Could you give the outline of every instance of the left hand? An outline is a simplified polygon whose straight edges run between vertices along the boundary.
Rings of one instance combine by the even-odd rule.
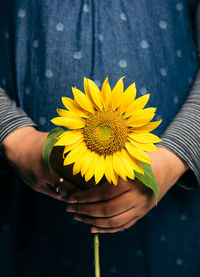
[[[147,187],[138,180],[129,180],[126,182],[119,178],[119,181],[116,187],[112,184],[106,182],[100,185],[87,190],[75,193],[69,197],[67,211],[75,213],[74,219],[86,223],[91,224],[92,226],[91,232],[95,233],[112,233],[124,230],[130,227],[134,224],[154,207],[156,202],[154,193]],[[159,200],[163,197],[170,187],[172,187],[183,173],[187,170],[187,167],[181,159],[172,152],[164,148],[160,147],[158,152],[148,153],[152,160],[152,169],[158,182],[160,191]]]

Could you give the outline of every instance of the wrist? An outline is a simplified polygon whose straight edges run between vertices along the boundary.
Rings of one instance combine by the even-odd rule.
[[[22,127],[15,130],[6,136],[3,141],[1,145],[0,151],[3,157],[9,161],[9,162],[13,162],[12,161],[16,155],[16,153],[20,153],[21,149],[26,147],[29,142],[30,144],[30,140],[34,138],[35,134],[39,132],[33,127],[31,126],[25,126],[27,127]]]
[[[188,169],[187,165],[180,157],[170,150],[166,148],[158,146],[158,152],[148,153],[149,155],[152,159],[152,170],[158,182],[160,190],[160,194],[159,201],[164,195],[177,181]]]

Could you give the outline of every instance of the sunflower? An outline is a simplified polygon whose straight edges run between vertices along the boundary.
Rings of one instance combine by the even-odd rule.
[[[67,97],[62,97],[62,101],[67,110],[61,109],[57,109],[58,117],[51,120],[55,125],[66,127],[68,130],[64,132],[58,137],[54,146],[64,146],[64,150],[63,154],[64,160],[64,165],[68,165],[73,164],[73,175],[80,173],[87,183],[93,176],[97,185],[104,175],[109,182],[117,185],[119,176],[127,182],[127,178],[134,179],[134,171],[144,174],[144,171],[141,162],[147,164],[151,164],[151,159],[145,151],[158,151],[154,143],[161,142],[160,138],[150,132],[158,126],[162,120],[154,122],[150,122],[153,118],[157,108],[144,108],[150,98],[150,93],[136,99],[136,90],[135,83],[132,84],[124,91],[123,77],[118,80],[112,92],[107,77],[102,86],[101,91],[91,79],[84,78],[84,93],[74,87],[72,88],[74,100]]]

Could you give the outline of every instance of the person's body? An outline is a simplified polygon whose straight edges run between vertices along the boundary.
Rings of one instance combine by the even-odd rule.
[[[144,1],[137,3],[130,1],[124,5],[123,1],[74,1],[66,3],[43,1],[39,4],[10,0],[10,4],[2,2],[1,30],[3,35],[0,45],[3,55],[0,70],[2,85],[8,94],[28,115],[33,121],[11,105],[2,91],[0,95],[1,100],[7,103],[8,110],[4,114],[0,132],[2,153],[24,179],[33,189],[63,200],[78,199],[77,193],[67,198],[68,191],[76,190],[74,185],[66,181],[58,195],[54,188],[59,176],[52,176],[44,166],[41,159],[41,151],[48,131],[53,127],[48,121],[54,117],[57,107],[61,105],[61,96],[72,96],[70,86],[82,87],[83,76],[87,76],[99,83],[108,75],[112,86],[121,75],[126,75],[126,86],[135,80],[138,94],[144,94],[147,90],[151,92],[151,105],[158,107],[158,114],[165,120],[156,133],[160,136],[169,124],[169,129],[163,136],[163,141],[158,152],[151,154],[153,162],[152,166],[160,186],[160,198],[173,186],[167,195],[148,216],[143,217],[154,205],[154,199],[142,191],[138,183],[119,183],[115,191],[108,184],[92,189],[90,193],[78,192],[82,199],[99,203],[81,205],[78,211],[94,217],[82,217],[82,220],[97,226],[104,232],[115,232],[126,228],[126,232],[102,236],[101,258],[102,262],[102,276],[108,276],[112,273],[118,276],[178,276],[199,276],[198,255],[191,256],[199,250],[199,238],[194,226],[199,226],[198,217],[200,210],[198,202],[199,188],[191,193],[174,184],[185,173],[184,178],[179,183],[184,181],[188,187],[195,187],[199,181],[198,131],[191,129],[200,125],[198,115],[194,120],[194,114],[199,108],[199,97],[195,87],[191,92],[188,99],[186,99],[194,81],[198,69],[197,48],[194,37],[194,23],[192,19],[198,1],[162,1],[161,3]],[[2,232],[0,252],[0,265],[4,276],[61,276],[65,274],[72,276],[81,276],[92,275],[92,238],[87,225],[77,224],[65,211],[66,204],[34,192],[24,185],[16,186],[21,182],[15,175],[12,179],[13,186],[2,219]],[[126,206],[132,201],[136,209]],[[35,130],[33,120],[41,131]],[[9,117],[9,113],[15,112],[15,117]],[[181,114],[174,118],[181,107]],[[190,175],[192,182],[187,182]],[[117,219],[114,214],[121,214]],[[134,225],[138,218],[143,218]],[[194,150],[190,145],[190,137]],[[109,202],[101,202],[107,198]]]

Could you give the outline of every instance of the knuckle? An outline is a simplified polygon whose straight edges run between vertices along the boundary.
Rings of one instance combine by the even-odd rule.
[[[117,227],[121,225],[119,221],[120,220],[114,219],[116,218],[113,218],[109,219],[108,223],[109,227]]]
[[[111,195],[111,192],[108,190],[103,190],[101,194],[101,199],[102,201],[105,200],[109,199]]]
[[[108,217],[111,216],[112,211],[110,207],[106,205],[102,208],[102,213],[104,217]]]

